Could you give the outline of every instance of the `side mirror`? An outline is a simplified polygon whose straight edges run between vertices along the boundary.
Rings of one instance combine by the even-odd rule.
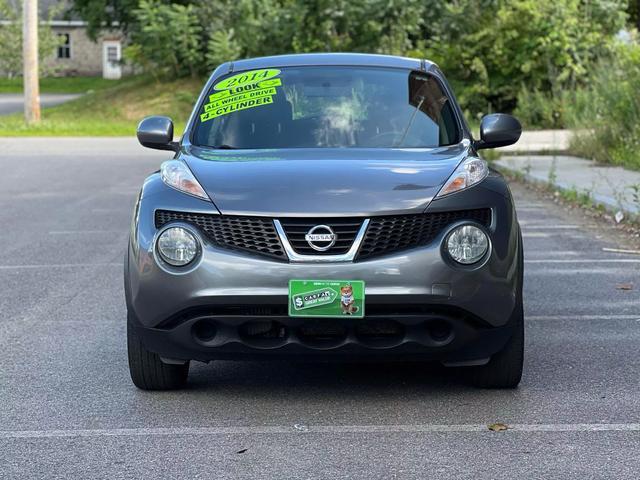
[[[151,116],[143,119],[139,124],[137,128],[137,138],[141,145],[149,148],[163,150],[178,151],[179,146],[178,142],[173,142],[173,137],[174,127],[171,119],[164,116]]]
[[[520,138],[522,131],[522,127],[519,121],[514,117],[510,115],[497,113],[499,114],[490,114],[483,117],[481,121],[480,130],[480,140],[475,142],[475,149],[483,149],[500,147],[510,145],[516,143]]]

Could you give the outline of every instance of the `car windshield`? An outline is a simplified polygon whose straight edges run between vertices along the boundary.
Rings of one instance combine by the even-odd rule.
[[[246,71],[229,75],[216,81],[212,86],[198,113],[192,140],[195,145],[229,149],[324,148],[358,147],[365,148],[427,148],[453,144],[460,141],[460,133],[451,102],[435,78],[425,73],[399,69],[377,68],[310,66],[274,68]]]

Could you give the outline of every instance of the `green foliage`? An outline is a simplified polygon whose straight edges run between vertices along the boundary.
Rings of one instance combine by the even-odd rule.
[[[135,19],[138,23],[136,30],[132,32],[133,45],[125,51],[125,56],[144,66],[155,75],[164,75],[172,77],[190,74],[194,75],[201,67],[202,62],[201,53],[201,28],[196,10],[193,5],[163,4],[155,0],[141,0],[139,9],[134,10]]]
[[[209,39],[207,46],[206,60],[210,68],[214,68],[218,65],[226,61],[230,61],[238,59],[242,52],[242,48],[234,38],[234,30],[230,29],[229,31],[222,30],[218,30],[212,33]]]
[[[425,29],[425,21],[433,12],[438,1],[426,2],[418,0],[367,0],[356,2],[348,0],[197,0],[190,7],[199,26],[200,41],[192,44],[196,67],[202,74],[222,62],[238,58],[299,52],[342,51],[374,52],[403,55],[418,48]],[[168,25],[168,11],[177,12],[184,7],[174,4],[165,4],[143,0],[129,25],[134,43],[127,51],[126,57],[148,70],[160,68],[175,75],[177,70],[172,66],[171,50],[177,47],[170,42],[171,35],[168,31],[163,35],[160,27]]]
[[[461,0],[445,4],[436,33],[425,49],[426,56],[436,61],[458,87],[459,98],[464,108],[472,112],[511,111],[516,105],[519,91],[524,84],[527,89],[540,91],[555,96],[558,92],[584,84],[588,77],[590,67],[596,59],[608,53],[612,37],[624,24],[626,3],[618,0]]]
[[[107,25],[117,24],[120,29],[127,33],[130,24],[135,22],[134,10],[139,6],[139,0],[72,0],[71,11],[77,14],[87,22],[87,30],[90,37],[95,40],[103,27]]]
[[[594,202],[592,196],[592,192],[588,190],[579,191],[574,185],[570,188],[556,190],[559,194],[562,199],[570,203],[579,205],[585,208],[589,208],[593,207]],[[551,188],[555,190],[555,186],[550,186]]]
[[[640,30],[640,0],[629,0],[628,7],[627,11],[629,15],[629,21],[630,25],[633,25],[636,29]]]
[[[126,50],[125,57],[152,74],[169,77],[208,73],[220,63],[238,58],[289,53],[332,51],[372,52],[428,58],[438,63],[453,85],[459,100],[472,122],[493,111],[516,111],[526,125],[552,128],[565,127],[568,118],[567,105],[574,101],[574,92],[588,86],[592,68],[598,59],[611,57],[614,36],[625,24],[628,12],[637,21],[637,9],[625,0],[459,0],[444,2],[439,0],[73,0],[74,8],[87,20],[94,32],[102,25],[117,21],[129,32],[132,43]]]
[[[436,6],[439,2],[412,0],[374,0],[355,2],[347,0],[318,0],[314,1],[299,1],[297,8],[299,12],[300,26],[296,30],[293,39],[293,50],[297,52],[340,51],[370,52],[403,55],[416,48],[418,39],[423,35],[427,10]]]
[[[589,86],[577,92],[575,99],[570,105],[571,125],[578,130],[572,141],[571,148],[578,154],[604,162],[616,164],[635,169],[640,171],[640,96],[637,89],[640,84],[640,45],[635,41],[629,44],[619,43],[615,49],[615,55],[602,59],[594,69]]]
[[[21,53],[22,37],[22,13],[20,7],[15,8],[6,0],[0,0],[0,45],[4,47],[0,48],[0,71],[9,78],[22,75],[23,65],[23,58]],[[55,48],[59,45],[61,40],[55,35],[47,24],[41,23],[38,30],[38,52],[40,73],[45,75],[55,73],[54,69],[45,62],[46,58],[53,54]],[[53,8],[49,12],[49,21],[59,11]],[[13,48],[5,48],[4,46],[13,46]]]
[[[574,92],[570,90],[562,90],[558,92],[546,92],[536,89],[531,90],[523,86],[517,94],[517,106],[513,113],[521,122],[527,128],[536,127],[536,128],[559,129],[563,128],[566,124],[567,106],[572,100],[574,96]]]

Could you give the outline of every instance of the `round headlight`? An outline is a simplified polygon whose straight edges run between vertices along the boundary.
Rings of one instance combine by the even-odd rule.
[[[198,252],[198,243],[194,235],[184,228],[178,227],[171,227],[162,232],[157,241],[157,250],[164,261],[173,266],[185,266],[194,260]]]
[[[446,242],[447,251],[452,259],[457,262],[466,265],[472,264],[480,260],[488,250],[489,242],[487,235],[479,228],[472,225],[461,225],[453,230],[448,236]]]

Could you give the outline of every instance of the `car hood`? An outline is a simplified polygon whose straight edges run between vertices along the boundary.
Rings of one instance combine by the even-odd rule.
[[[430,149],[308,149],[258,150],[216,150],[191,146],[182,151],[181,156],[222,214],[269,216],[361,216],[423,212],[441,187],[468,152],[469,142],[465,141],[457,145]]]

